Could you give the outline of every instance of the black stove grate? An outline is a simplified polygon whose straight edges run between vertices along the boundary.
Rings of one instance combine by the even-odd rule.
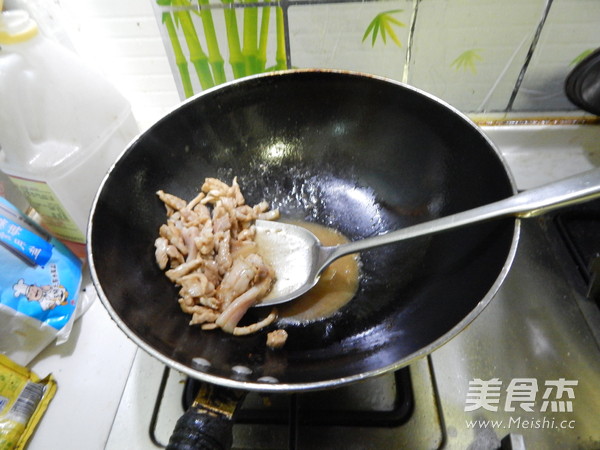
[[[598,293],[598,284],[600,276],[600,200],[595,200],[587,203],[567,208],[556,214],[555,221],[558,230],[565,243],[570,254],[573,259],[584,282],[588,287],[588,295],[592,292]],[[600,299],[597,295],[593,295],[598,306],[600,306]]]
[[[300,431],[303,427],[365,427],[374,429],[402,427],[411,417],[414,409],[414,399],[410,372],[410,368],[406,367],[399,370],[343,387],[315,392],[287,394],[264,394],[252,392],[247,395],[236,413],[234,429],[236,425],[265,426],[284,426],[287,430],[287,450],[297,450]],[[156,447],[166,447],[156,436],[158,418],[164,396],[170,369],[165,367],[157,395],[149,427],[149,437]],[[181,414],[189,407],[196,397],[200,384],[198,380],[187,378],[184,384]]]
[[[370,392],[378,390],[378,383],[387,384],[382,380],[367,380],[371,385],[366,389],[363,382],[339,388],[316,392],[288,394],[267,394],[249,393],[236,413],[236,423],[243,424],[267,425],[330,426],[394,427],[402,425],[410,418],[413,408],[413,399],[409,368],[404,368],[394,372],[392,386],[385,386],[385,391],[390,392],[393,398],[387,398],[381,403],[369,401]],[[200,385],[196,379],[187,378],[182,397],[182,406],[185,411],[193,402]]]

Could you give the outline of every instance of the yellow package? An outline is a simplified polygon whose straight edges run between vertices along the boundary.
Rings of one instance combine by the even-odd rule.
[[[0,450],[23,449],[43,415],[56,391],[56,383],[51,375],[41,379],[29,370],[15,363],[4,355],[0,354]]]

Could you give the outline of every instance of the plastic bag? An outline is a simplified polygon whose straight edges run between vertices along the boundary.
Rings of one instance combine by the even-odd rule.
[[[0,198],[0,351],[19,364],[25,365],[54,339],[61,343],[67,340],[78,311],[81,307],[80,290],[82,279],[82,261],[70,252],[64,245],[41,228],[4,199]]]

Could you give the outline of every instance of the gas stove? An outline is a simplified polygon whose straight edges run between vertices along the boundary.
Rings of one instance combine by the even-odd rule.
[[[594,273],[588,271],[588,260],[593,266],[600,251],[594,230],[600,230],[600,201],[551,216],[525,221],[516,259],[509,275],[497,297],[475,322],[452,341],[425,358],[400,371],[330,391],[296,394],[249,394],[240,408],[234,430],[234,449],[348,449],[409,448],[414,449],[459,448],[487,449],[504,448],[600,448],[600,431],[597,420],[600,415],[600,312],[596,298],[586,297]],[[134,407],[144,428],[135,432],[145,435],[146,443],[142,448],[162,447],[166,444],[176,421],[196,394],[196,383],[154,361],[150,356],[140,353],[133,368],[143,382],[134,386],[129,394],[135,403],[140,397],[148,400],[144,409],[133,403],[117,415],[108,448],[120,448],[131,432],[126,416]]]
[[[497,449],[600,448],[600,313],[597,284],[591,282],[598,277],[598,203],[593,203],[546,216],[524,220],[514,264],[496,297],[476,320],[447,344],[402,370],[333,390],[298,394],[248,394],[240,409],[234,432],[234,449],[372,449],[387,448],[434,449]],[[128,341],[97,302],[75,326],[72,340],[65,346],[50,348],[30,367],[42,376],[52,371],[60,388],[32,440],[30,450],[53,448],[130,449],[151,450],[165,445],[194,387],[183,374],[169,369]],[[498,146],[510,166],[519,189],[523,190],[589,169],[600,162],[600,126],[543,126],[485,127],[485,131]],[[64,423],[70,423],[69,439],[65,439]]]

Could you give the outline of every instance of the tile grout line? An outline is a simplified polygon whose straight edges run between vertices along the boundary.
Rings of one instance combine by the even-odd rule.
[[[538,42],[551,8],[553,0],[547,0],[541,17],[537,27],[524,62],[510,97],[509,101],[505,110],[506,113],[511,112],[513,105],[525,76]]]
[[[419,4],[421,0],[413,0],[413,11],[411,16],[410,27],[408,37],[407,48],[404,65],[402,79],[402,83],[408,84],[409,72],[410,63],[412,58],[412,51],[417,18],[418,12]]]

